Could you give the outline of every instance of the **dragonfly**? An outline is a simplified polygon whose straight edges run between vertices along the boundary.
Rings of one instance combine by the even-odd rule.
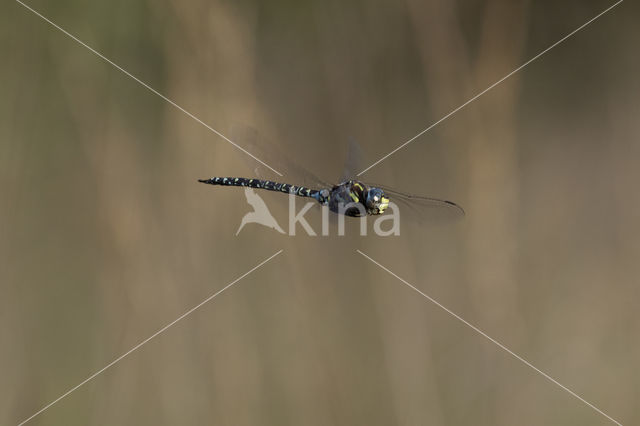
[[[448,215],[456,217],[465,215],[464,208],[452,201],[437,198],[414,195],[392,189],[384,185],[370,184],[351,178],[347,178],[336,184],[326,184],[308,172],[293,164],[284,154],[278,153],[277,163],[286,165],[287,170],[293,170],[305,176],[305,180],[310,180],[319,184],[315,187],[278,182],[269,179],[237,177],[213,177],[205,179],[198,179],[199,182],[212,185],[253,188],[290,194],[300,197],[313,198],[334,213],[352,217],[356,217],[380,215],[387,211],[391,201],[403,204],[413,210],[423,211],[427,210],[431,211],[436,210],[445,211]],[[255,142],[255,131],[242,128],[233,132],[235,140],[243,140],[245,146],[249,146],[251,152],[261,151]],[[355,169],[354,165],[359,155],[359,149],[356,143],[350,142],[346,171],[343,176],[349,176],[351,170]],[[275,148],[269,146],[269,150],[272,157]]]

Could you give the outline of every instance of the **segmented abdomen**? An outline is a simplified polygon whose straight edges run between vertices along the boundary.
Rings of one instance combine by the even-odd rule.
[[[199,182],[215,185],[232,186],[238,186],[255,188],[294,194],[298,196],[316,198],[317,190],[313,190],[305,187],[292,185],[284,183],[280,183],[268,180],[242,178],[240,177],[214,177],[204,180],[199,180]]]

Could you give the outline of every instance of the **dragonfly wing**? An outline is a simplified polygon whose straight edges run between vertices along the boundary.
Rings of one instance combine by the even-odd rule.
[[[292,158],[275,144],[264,137],[254,128],[250,126],[242,124],[234,124],[231,129],[231,139],[253,155],[271,166],[285,176],[278,176],[271,170],[258,162],[247,156],[247,162],[258,178],[279,181],[285,180],[289,183],[312,188],[329,188],[332,186],[317,177],[294,161]]]
[[[390,201],[396,204],[401,210],[400,214],[410,220],[416,219],[418,222],[445,221],[458,220],[465,216],[465,210],[459,205],[449,200],[410,194],[390,188],[384,185],[372,184],[367,185],[381,188],[390,199]]]
[[[363,157],[362,150],[359,144],[355,138],[350,138],[347,149],[347,156],[342,176],[341,177],[341,183],[350,180],[357,180],[356,174],[360,169],[362,165],[363,161]]]

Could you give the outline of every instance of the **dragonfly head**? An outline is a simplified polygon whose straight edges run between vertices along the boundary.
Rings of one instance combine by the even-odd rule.
[[[366,196],[365,205],[369,214],[382,214],[389,205],[389,199],[381,188],[372,187],[367,190]]]

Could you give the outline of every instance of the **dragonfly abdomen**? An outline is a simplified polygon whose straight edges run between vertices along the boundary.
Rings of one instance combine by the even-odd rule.
[[[237,186],[254,188],[293,194],[293,195],[318,199],[320,191],[301,186],[297,186],[284,183],[275,182],[270,180],[254,179],[235,177],[212,177],[212,178],[199,180],[199,182],[215,185],[230,186]]]

